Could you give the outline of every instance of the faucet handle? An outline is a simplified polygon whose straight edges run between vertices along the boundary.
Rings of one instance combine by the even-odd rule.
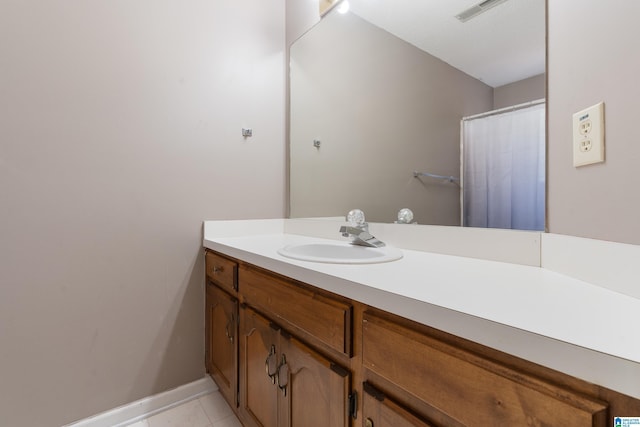
[[[354,210],[349,211],[346,217],[347,222],[349,222],[351,226],[361,227],[366,225],[364,212],[362,210],[358,209],[352,209]]]

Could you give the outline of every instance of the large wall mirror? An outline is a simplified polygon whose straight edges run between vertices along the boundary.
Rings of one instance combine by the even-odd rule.
[[[344,0],[290,47],[290,217],[340,217],[353,208],[361,208],[371,222],[394,222],[400,208],[410,208],[419,224],[494,226],[465,220],[465,208],[472,203],[463,196],[473,179],[490,183],[483,189],[492,197],[497,192],[519,204],[524,193],[516,187],[498,190],[490,180],[493,175],[504,177],[504,170],[492,171],[492,165],[505,163],[516,157],[521,161],[535,157],[544,181],[544,121],[545,69],[545,0],[349,0]],[[529,122],[509,121],[503,128],[515,128],[542,141],[541,149],[525,149],[532,144],[525,142],[507,152],[504,147],[478,151],[476,140],[493,140],[495,136],[467,137],[466,122],[473,123],[469,128],[484,128],[476,119],[489,118],[487,126],[496,118],[511,113],[518,116],[536,106],[543,111]],[[521,211],[541,210],[544,224],[544,182],[535,183],[536,189]],[[471,172],[462,157],[483,151]],[[504,228],[537,229],[515,221]],[[539,181],[541,177],[519,176],[506,181],[528,180]],[[474,150],[461,149],[464,133],[465,145],[472,141]],[[524,167],[514,162],[509,168],[517,172]],[[479,209],[492,210],[480,202]],[[510,138],[522,141],[522,135]]]

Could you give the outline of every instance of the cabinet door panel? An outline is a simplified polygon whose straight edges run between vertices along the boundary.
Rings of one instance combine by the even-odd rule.
[[[242,365],[240,371],[241,390],[240,399],[240,410],[243,420],[248,426],[263,427],[278,427],[278,389],[265,370],[266,361],[273,348],[277,349],[278,331],[271,326],[269,321],[248,308],[240,308],[240,361]]]
[[[508,425],[561,425],[567,427],[606,426],[607,405],[598,402],[480,357],[400,325],[366,313],[363,325],[363,360],[364,366],[397,385],[452,418],[465,425],[483,426]]]
[[[399,405],[385,396],[380,392],[365,384],[364,390],[362,414],[363,422],[363,427],[433,427],[433,425],[420,418]]]
[[[211,283],[207,288],[206,303],[207,310],[206,314],[207,344],[207,369],[218,385],[221,392],[229,404],[233,407],[237,406],[237,387],[238,375],[236,334],[237,336],[237,300]]]
[[[283,418],[281,426],[292,427],[302,426],[307,427],[345,427],[349,425],[349,410],[348,400],[350,392],[350,373],[346,370],[337,366],[304,344],[294,338],[281,339],[282,354],[288,366],[288,373],[286,395],[281,391],[281,399],[286,399],[286,404],[282,406]]]

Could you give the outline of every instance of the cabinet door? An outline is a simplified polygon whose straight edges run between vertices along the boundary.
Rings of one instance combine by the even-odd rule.
[[[238,379],[237,348],[236,338],[237,334],[238,305],[237,300],[216,286],[209,282],[206,297],[206,361],[207,369],[219,387],[220,391],[232,407],[237,407],[237,383]]]
[[[432,427],[433,425],[415,415],[388,398],[382,393],[365,382],[364,386],[363,407],[362,409],[363,427]]]
[[[349,402],[351,380],[349,371],[335,364],[304,344],[294,338],[286,338],[282,333],[281,338],[281,364],[279,369],[277,382],[280,388],[281,410],[282,417],[280,425],[284,427],[296,427],[300,426],[309,427],[345,427],[350,425]]]
[[[249,308],[243,307],[240,310],[240,390],[240,414],[246,426],[259,427],[278,427],[278,389],[276,383],[276,374],[279,361],[277,352],[278,338],[278,329],[266,319]]]

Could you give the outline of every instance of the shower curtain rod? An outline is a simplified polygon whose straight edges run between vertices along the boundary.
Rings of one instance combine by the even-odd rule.
[[[465,117],[462,118],[462,121],[471,120],[490,116],[506,112],[514,111],[536,105],[543,104],[546,102],[545,98],[536,100],[503,108]]]

